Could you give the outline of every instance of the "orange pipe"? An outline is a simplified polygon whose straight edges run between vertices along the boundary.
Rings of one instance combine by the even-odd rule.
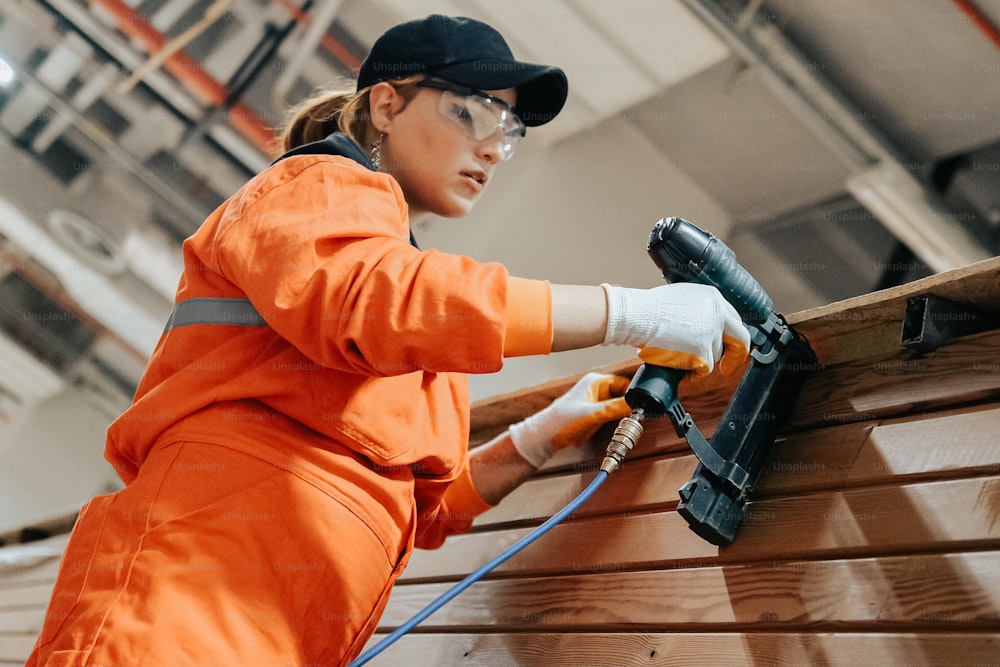
[[[163,67],[184,84],[207,105],[218,106],[226,100],[228,93],[227,88],[203,69],[194,59],[179,51],[165,61]],[[154,53],[163,48],[168,41],[166,37],[149,23],[143,15],[120,0],[91,0],[91,4],[100,7],[117,20],[117,27],[130,38],[142,42],[149,53]],[[251,141],[269,155],[273,155],[276,147],[276,136],[273,128],[248,105],[239,101],[229,110],[229,121]]]
[[[969,17],[972,21],[989,40],[998,48],[1000,48],[1000,31],[985,13],[970,0],[953,0],[954,4]]]
[[[328,35],[325,35],[321,40],[321,44],[343,63],[356,72],[361,68],[362,61],[351,53],[344,45]],[[308,26],[312,21],[312,17],[301,11],[299,7],[290,0],[276,0],[276,2],[285,8],[298,23]]]

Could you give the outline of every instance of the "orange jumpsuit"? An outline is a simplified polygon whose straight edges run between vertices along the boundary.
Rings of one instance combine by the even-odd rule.
[[[109,429],[105,454],[127,484],[121,492],[93,499],[83,510],[66,551],[43,629],[28,665],[254,666],[344,664],[358,654],[376,626],[391,588],[415,546],[433,548],[489,507],[474,490],[468,471],[469,403],[465,373],[499,370],[505,356],[548,353],[552,341],[551,300],[548,283],[511,277],[502,266],[411,246],[406,203],[395,180],[343,155],[303,155],[286,158],[257,176],[220,207],[184,245],[185,268],[176,299],[248,299],[267,325],[187,323],[168,329],[160,339],[131,406]]]

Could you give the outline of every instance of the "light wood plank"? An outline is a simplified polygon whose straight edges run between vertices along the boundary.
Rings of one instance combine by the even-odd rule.
[[[27,634],[14,634],[10,635],[0,634],[0,665],[12,664],[23,667],[33,648],[37,638],[37,632]]]
[[[854,421],[863,421],[979,401],[996,400],[1000,395],[1000,344],[1000,332],[993,331],[970,336],[923,357],[914,357],[904,350],[883,356],[857,360],[827,369],[809,378],[805,383],[787,427],[794,430]]]
[[[1000,628],[1000,551],[845,560],[762,563],[729,566],[485,581],[471,587],[423,622],[424,629],[464,628],[497,631],[539,631],[548,632],[669,630],[674,631],[779,629],[783,631],[984,630]],[[447,590],[448,584],[418,584],[395,587],[379,629],[395,628]]]
[[[1000,400],[1000,361],[988,361],[1000,358],[1000,332],[985,332],[967,338],[921,359],[908,359],[903,352],[887,357],[857,361],[827,369],[808,378],[781,437],[791,437],[808,431],[865,422],[874,425],[881,421],[911,414],[945,410],[966,404],[986,405]],[[720,378],[689,388],[683,402],[705,436],[711,437],[735,387],[728,379]],[[585,448],[564,450],[542,467],[541,474],[574,469],[592,469],[598,465],[614,427],[611,423],[600,431]],[[688,445],[675,432],[667,419],[646,421],[644,435],[629,458],[685,451]]]
[[[374,667],[439,667],[443,665],[516,665],[527,667],[688,667],[695,665],[711,665],[715,667],[758,667],[769,665],[824,667],[837,665],[886,666],[920,665],[924,667],[966,665],[993,665],[1000,650],[1000,633],[923,633],[918,635],[885,633],[776,633],[701,633],[673,634],[581,633],[569,635],[528,633],[506,634],[412,634],[398,641],[370,663]],[[371,643],[382,638],[378,634]]]
[[[0,629],[4,635],[37,635],[41,630],[44,620],[45,608],[40,609],[0,610]]]
[[[28,608],[32,607],[47,608],[54,584],[54,578],[50,581],[0,590],[0,611],[19,608]]]
[[[809,339],[820,360],[828,365],[890,353],[900,344],[902,322],[907,298],[924,294],[931,294],[974,306],[990,314],[1000,314],[1000,258],[992,258],[959,269],[938,274],[889,289],[879,291],[790,315],[787,320],[794,325],[797,331]]]
[[[637,511],[676,503],[678,499],[676,491],[690,478],[698,462],[692,453],[686,455],[629,460],[603,484],[599,492],[594,494],[573,516],[579,517],[626,511]],[[508,524],[539,524],[570,502],[592,481],[596,473],[596,467],[587,471],[561,475],[553,475],[531,479],[510,494],[498,505],[476,518],[473,525],[477,530]]]
[[[57,553],[39,560],[33,560],[20,562],[0,561],[0,596],[4,595],[4,589],[29,584],[54,580],[57,574],[62,553]],[[4,550],[0,549],[1,556]]]
[[[871,423],[859,423],[790,434],[776,442],[754,494],[755,499],[777,494],[798,493],[820,489],[883,483],[891,480],[895,483],[911,482],[917,479],[940,479],[1000,473],[1000,447],[996,447],[1000,430],[1000,407],[976,407],[917,415]]]
[[[775,444],[752,497],[758,499],[778,495],[883,483],[892,480],[896,484],[922,479],[941,479],[972,475],[1000,474],[1000,447],[993,447],[1000,429],[1000,408],[975,407],[885,421],[877,424],[857,423],[788,434]],[[684,455],[654,456],[655,446],[637,447],[617,473],[573,516],[580,517],[625,511],[638,512],[677,504],[677,491],[690,477],[698,461],[684,445]],[[474,530],[489,530],[498,526],[540,523],[571,501],[593,479],[599,459],[595,449],[574,467],[582,472],[539,476],[524,483],[498,505],[475,519]],[[651,429],[651,440],[656,441],[659,435]]]
[[[933,418],[914,418],[885,422],[872,430],[870,437],[855,463],[847,480],[851,484],[882,478],[888,475],[897,480],[919,476],[940,475],[944,473],[970,475],[1000,475],[1000,406],[980,410],[958,411]]]
[[[691,532],[685,520],[673,511],[642,513],[625,512],[615,515],[563,522],[496,570],[499,576],[616,572],[646,568],[673,569],[699,567],[721,563],[775,562],[801,558],[825,558],[1000,547],[1000,476],[894,486],[879,486],[764,500],[747,505],[747,517],[734,542],[723,550],[709,544]],[[529,532],[528,527],[487,533],[452,536],[438,551],[417,551],[399,581],[458,580],[482,565]]]

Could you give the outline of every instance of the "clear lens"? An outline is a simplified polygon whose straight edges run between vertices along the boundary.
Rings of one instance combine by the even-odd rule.
[[[439,109],[443,116],[464,129],[468,135],[478,141],[482,141],[500,132],[503,138],[502,160],[508,160],[512,155],[518,142],[525,133],[525,127],[522,122],[506,103],[493,97],[475,93],[466,95],[449,90],[443,90],[440,100]]]

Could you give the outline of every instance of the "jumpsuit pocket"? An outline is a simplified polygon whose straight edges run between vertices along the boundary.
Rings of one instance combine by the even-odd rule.
[[[301,640],[310,664],[344,665],[357,656],[375,631],[386,606],[394,584],[408,563],[413,547],[411,542],[402,546],[395,562],[386,561],[381,542],[372,530],[347,508],[333,498],[328,508],[340,514],[344,529],[329,533],[326,548],[326,568],[313,593],[308,607]]]

